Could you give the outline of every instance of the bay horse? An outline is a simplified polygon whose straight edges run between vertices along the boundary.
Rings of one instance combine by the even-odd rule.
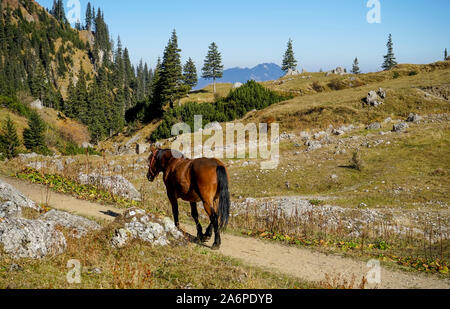
[[[160,173],[163,173],[163,180],[167,190],[167,195],[171,204],[176,227],[179,228],[179,219],[178,198],[190,203],[191,209],[191,214],[195,222],[197,230],[197,239],[201,242],[206,242],[212,237],[212,229],[214,229],[215,239],[212,249],[217,251],[220,247],[221,243],[220,231],[226,228],[228,222],[230,209],[230,196],[228,186],[229,182],[228,175],[225,165],[220,161],[216,159],[201,158],[193,160],[185,158],[180,152],[168,149],[162,149],[151,147],[151,153],[148,159],[149,167],[147,177],[150,182],[154,181]],[[210,219],[211,222],[204,235],[199,219],[197,203],[203,202],[204,208]]]

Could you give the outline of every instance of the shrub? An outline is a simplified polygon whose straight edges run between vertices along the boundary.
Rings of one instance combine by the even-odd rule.
[[[354,169],[359,170],[357,171],[361,171],[364,169],[365,165],[360,153],[357,151],[356,150],[353,154],[351,161],[351,165],[350,166]]]
[[[318,82],[316,81],[312,83],[311,87],[312,87],[314,91],[319,92],[323,92],[325,90],[324,87]]]
[[[412,71],[410,72],[409,72],[408,76],[414,76],[418,74],[418,72],[416,71]]]
[[[399,78],[400,76],[401,75],[397,72],[394,72],[393,77],[395,79]]]
[[[179,122],[187,123],[193,132],[194,124],[194,115],[203,115],[203,123],[232,121],[236,119],[242,118],[245,114],[254,109],[259,110],[263,109],[273,104],[292,98],[291,96],[284,96],[269,90],[254,81],[250,81],[241,87],[235,90],[231,91],[227,97],[218,99],[215,103],[207,104],[200,104],[196,102],[188,102],[182,106],[176,107],[164,114],[163,120],[159,127],[154,131],[150,138],[153,141],[171,137],[171,129],[173,125]]]
[[[94,149],[90,147],[86,148],[87,149],[78,146],[78,145],[72,142],[67,142],[64,148],[60,149],[61,154],[65,156],[69,156],[84,155],[87,153],[90,155],[102,155]]]
[[[346,83],[342,80],[337,79],[333,79],[328,85],[329,88],[333,90],[342,90],[347,88],[347,87]]]

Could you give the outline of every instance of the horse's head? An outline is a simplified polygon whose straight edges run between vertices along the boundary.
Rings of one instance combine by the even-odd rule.
[[[161,171],[161,165],[159,161],[160,160],[159,155],[159,153],[161,150],[152,146],[150,152],[151,153],[148,159],[149,165],[149,169],[147,175],[147,179],[151,182],[153,182],[157,176],[158,176]]]

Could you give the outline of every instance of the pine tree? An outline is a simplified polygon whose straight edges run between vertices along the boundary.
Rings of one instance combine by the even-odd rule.
[[[29,128],[25,129],[23,132],[23,139],[25,147],[29,150],[34,151],[38,153],[45,153],[47,150],[45,143],[44,132],[45,128],[45,124],[37,113],[33,112],[30,116],[28,123]]]
[[[16,128],[14,122],[10,119],[9,114],[3,127],[3,131],[0,137],[0,149],[8,159],[12,159],[18,155],[18,147],[20,146],[20,142],[18,137]]]
[[[359,65],[358,58],[355,58],[354,63],[353,61],[352,72],[351,70],[352,74],[360,74],[360,70]]]
[[[198,83],[198,79],[197,72],[195,64],[191,58],[189,58],[185,65],[183,69],[183,75],[185,84],[189,86],[191,89],[195,87]]]
[[[383,64],[382,67],[384,70],[388,70],[392,69],[395,65],[397,65],[396,59],[394,55],[393,49],[393,45],[392,36],[390,33],[389,36],[387,44],[388,51],[387,55],[384,56],[384,60],[385,59]]]
[[[286,52],[285,52],[282,64],[282,69],[284,72],[288,72],[289,69],[294,70],[296,69],[297,65],[297,61],[295,58],[293,48],[292,40],[290,39],[289,39]]]
[[[174,106],[174,102],[187,92],[182,86],[183,82],[182,68],[180,52],[182,51],[178,47],[178,40],[175,29],[168,44],[165,49],[162,63],[161,63],[158,83],[155,88],[155,93],[154,97],[158,106],[162,110],[168,103],[172,107]]]
[[[218,51],[218,47],[214,41],[209,47],[209,50],[204,62],[204,65],[202,69],[202,78],[209,79],[213,78],[214,95],[216,92],[216,79],[223,78],[223,66],[220,52]]]
[[[444,60],[448,60],[448,57],[447,48],[445,48],[444,55]]]
[[[85,24],[86,24],[85,26],[86,30],[91,31],[92,29],[92,23],[93,19],[92,12],[91,4],[92,3],[88,2],[86,11]]]

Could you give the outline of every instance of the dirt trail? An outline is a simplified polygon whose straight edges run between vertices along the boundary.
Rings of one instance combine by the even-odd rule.
[[[342,278],[350,280],[354,275],[356,284],[360,283],[363,276],[367,276],[370,269],[365,262],[333,255],[328,255],[310,250],[285,246],[252,238],[240,237],[224,233],[222,237],[222,247],[219,252],[223,255],[238,259],[247,264],[269,269],[300,278],[307,281],[323,281],[326,275],[340,274]],[[438,288],[450,289],[450,281],[438,279],[421,274],[399,272],[381,267],[381,283],[369,285],[370,288],[396,288],[402,289],[415,288],[434,289]],[[49,192],[49,205],[54,208],[85,216],[98,218],[110,221],[114,220],[114,215],[122,213],[122,210],[85,201],[66,195]],[[47,190],[44,186],[31,184],[12,178],[0,177],[4,181],[12,185],[36,202],[46,202]],[[190,233],[194,233],[194,228],[183,224],[182,228]]]

